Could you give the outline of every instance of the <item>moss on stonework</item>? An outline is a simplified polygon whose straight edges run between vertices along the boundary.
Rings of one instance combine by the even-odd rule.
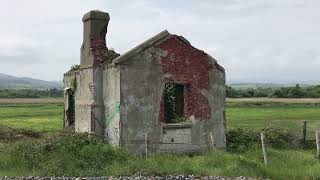
[[[80,65],[79,64],[75,64],[71,66],[70,71],[71,72],[72,71],[76,71],[80,69]]]

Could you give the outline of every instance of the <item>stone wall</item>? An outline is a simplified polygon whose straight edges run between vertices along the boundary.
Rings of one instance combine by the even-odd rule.
[[[112,65],[108,65],[105,70],[103,74],[104,79],[103,82],[103,98],[104,108],[105,108],[103,120],[104,125],[103,127],[105,128],[103,134],[109,142],[115,145],[120,145],[120,71],[119,67],[117,67]]]
[[[161,142],[162,130],[160,122],[158,118],[160,110],[160,104],[162,97],[162,91],[164,87],[163,81],[164,77],[160,65],[150,53],[153,50],[147,50],[129,59],[126,63],[121,65],[120,85],[121,91],[121,134],[122,146],[126,147],[130,152],[139,153],[144,152],[145,144],[145,133],[147,133],[148,140],[151,142]],[[153,143],[149,145],[149,151],[156,151],[159,147],[159,143]]]
[[[87,69],[83,69],[79,70],[79,74],[77,78],[77,87],[75,97],[76,101],[75,102],[75,119],[76,117],[75,126],[75,130],[78,132],[92,132],[92,125],[91,121],[92,113],[91,115],[92,104],[94,99],[94,95],[92,87],[93,85],[93,69],[91,68],[85,68]]]

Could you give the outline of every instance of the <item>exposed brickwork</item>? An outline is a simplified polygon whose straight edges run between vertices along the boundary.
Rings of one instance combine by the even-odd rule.
[[[105,35],[101,35],[100,37],[96,38],[92,38],[90,44],[90,51],[89,51],[94,57],[94,65],[97,65],[102,63],[107,62],[108,58],[107,55],[108,51],[108,47],[107,49],[106,44]]]
[[[186,101],[185,103],[184,116],[189,117],[193,115],[197,119],[202,120],[210,118],[211,114],[211,109],[208,102],[207,98],[201,94],[201,89],[209,89],[209,71],[215,67],[208,62],[208,55],[204,52],[193,47],[189,44],[182,41],[177,35],[173,35],[163,42],[156,46],[163,50],[168,52],[167,56],[162,59],[161,62],[162,68],[165,74],[170,74],[171,77],[165,79],[166,83],[174,83],[186,85],[187,89],[185,96]],[[164,122],[164,104],[162,101],[161,103],[159,119]]]

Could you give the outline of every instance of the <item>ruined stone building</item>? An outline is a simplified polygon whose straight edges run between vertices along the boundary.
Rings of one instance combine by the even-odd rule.
[[[147,147],[149,152],[186,152],[201,151],[213,148],[222,148],[226,147],[225,132],[225,103],[226,89],[224,68],[219,65],[216,60],[203,51],[192,46],[188,40],[181,36],[172,34],[165,30],[145,41],[131,50],[112,60],[107,58],[108,50],[106,46],[106,36],[109,19],[109,14],[99,11],[89,11],[82,19],[84,25],[83,36],[83,43],[81,47],[81,54],[80,69],[64,73],[65,99],[65,106],[64,125],[66,129],[73,129],[77,132],[89,132],[103,137],[111,143],[123,147],[134,153],[143,153]]]

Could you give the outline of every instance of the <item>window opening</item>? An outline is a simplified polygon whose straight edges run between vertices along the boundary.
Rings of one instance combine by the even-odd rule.
[[[164,96],[164,100],[165,122],[168,123],[178,123],[182,122],[186,120],[184,117],[185,97],[184,98],[185,92],[184,94],[185,89],[184,85],[178,84],[165,84]]]

